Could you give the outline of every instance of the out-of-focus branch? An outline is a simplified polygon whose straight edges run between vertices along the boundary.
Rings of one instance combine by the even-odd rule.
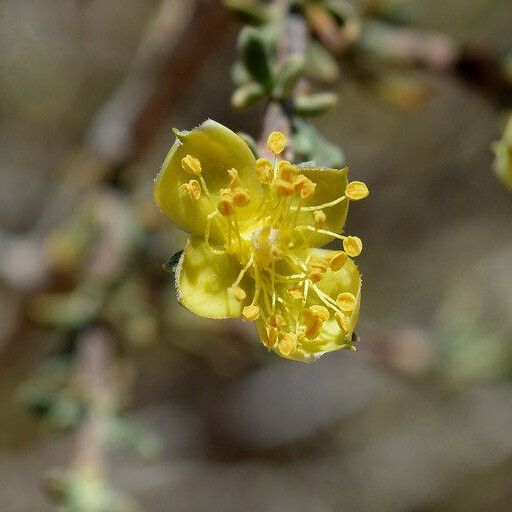
[[[9,235],[0,233],[0,250],[9,257],[2,257],[3,263],[0,267],[0,278],[17,289],[19,283],[10,278],[20,275],[6,264],[10,262],[18,268],[28,245],[39,248],[30,260],[32,280],[25,279],[19,308],[20,314],[16,325],[0,345],[0,374],[4,375],[4,370],[13,364],[27,348],[31,331],[36,327],[31,320],[29,312],[33,297],[44,290],[59,290],[60,284],[51,274],[40,252],[41,239],[80,203],[84,193],[103,181],[115,182],[118,175],[141,156],[171,111],[173,106],[192,80],[209,54],[213,53],[229,31],[224,30],[228,23],[228,15],[219,0],[164,0],[141,43],[137,56],[125,80],[101,109],[93,121],[85,143],[61,164],[63,175],[53,197],[47,201],[48,208],[43,212],[34,231],[27,236],[27,243],[17,240],[15,245]],[[18,246],[22,252],[18,255],[16,251]]]
[[[291,55],[304,55],[306,49],[308,38],[308,28],[303,18],[299,15],[290,13],[285,16],[283,26],[277,48],[278,59],[278,63],[282,62]],[[258,146],[262,155],[270,156],[266,144],[266,139],[272,131],[280,131],[289,137],[291,131],[291,125],[290,120],[280,103],[276,101],[271,101],[268,106],[263,120],[262,135]],[[306,80],[302,80],[297,87],[303,91],[308,88]],[[286,150],[286,158],[293,161],[293,153],[289,146]]]
[[[512,106],[512,79],[506,74],[505,69],[498,57],[491,52],[477,46],[462,46],[443,34],[387,25],[383,22],[371,21],[364,21],[360,39],[356,46],[356,50],[370,53],[381,59],[397,65],[422,67],[436,71],[452,74],[466,85],[470,85],[484,97],[499,106]]]

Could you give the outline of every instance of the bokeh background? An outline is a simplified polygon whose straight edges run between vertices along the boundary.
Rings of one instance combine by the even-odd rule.
[[[209,117],[258,138],[264,108],[235,113],[229,104],[233,87],[228,73],[236,55],[236,37],[241,25],[218,2],[193,0],[1,0],[0,13],[0,511],[13,512],[58,510],[47,494],[59,499],[63,480],[52,476],[58,467],[69,476],[91,461],[102,469],[101,492],[111,488],[128,495],[143,511],[234,511],[495,512],[512,510],[512,196],[493,176],[491,143],[500,138],[507,113],[491,94],[448,70],[369,61],[365,65],[379,72],[379,87],[365,87],[343,58],[338,82],[339,106],[316,123],[320,132],[343,149],[353,178],[365,180],[372,192],[369,199],[352,207],[347,229],[362,236],[366,248],[359,260],[365,283],[359,332],[359,353],[332,353],[311,366],[289,362],[269,354],[260,346],[250,324],[199,319],[176,304],[171,276],[161,269],[168,256],[183,247],[185,236],[160,217],[152,203],[152,181],[173,139],[171,128],[189,129]],[[407,0],[390,2],[412,28],[441,33],[460,45],[477,45],[494,58],[512,51],[512,6],[509,0]],[[87,410],[92,402],[101,421],[99,430]]]

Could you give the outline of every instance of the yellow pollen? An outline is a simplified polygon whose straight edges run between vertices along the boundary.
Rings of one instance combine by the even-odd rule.
[[[278,345],[280,351],[282,355],[287,356],[291,355],[295,351],[297,344],[297,335],[293,333],[285,333],[281,338]]]
[[[316,184],[304,175],[299,175],[296,179],[294,183],[294,188],[296,192],[300,193],[301,199],[306,199],[310,197],[314,194],[316,188]]]
[[[267,322],[269,326],[279,328],[285,325],[286,325],[286,321],[282,315],[278,312],[275,313],[271,315],[270,315],[267,321]]]
[[[356,303],[356,297],[352,293],[348,292],[344,292],[339,294],[336,300],[337,304],[342,311],[349,312],[353,311],[355,307]]]
[[[223,189],[220,193],[220,198],[218,204],[218,210],[222,215],[226,216],[230,216],[234,214],[235,210],[233,199],[233,193],[227,189]]]
[[[197,176],[201,175],[202,169],[200,161],[196,158],[190,155],[186,155],[181,161],[181,165],[184,171],[190,174]]]
[[[359,237],[355,236],[347,236],[343,241],[343,246],[345,251],[347,255],[351,257],[355,257],[361,254],[363,246],[362,241]]]
[[[329,269],[330,263],[329,258],[315,258],[317,259],[312,259],[309,264],[309,266],[313,269],[319,269],[322,273],[327,271],[328,267]]]
[[[365,183],[358,181],[353,181],[348,184],[345,191],[345,196],[354,201],[360,200],[368,197],[369,193],[368,187]]]
[[[281,179],[290,183],[293,183],[298,173],[296,166],[285,160],[280,162],[279,162],[278,166],[279,176]]]
[[[239,286],[238,285],[234,285],[229,288],[228,287],[228,292],[237,300],[240,302],[246,299],[246,292]]]
[[[291,299],[295,299],[294,300],[303,298],[303,292],[302,288],[297,286],[298,287],[294,287],[287,290],[287,292]]]
[[[309,339],[313,339],[317,338],[320,334],[323,324],[330,316],[328,310],[324,306],[316,305],[312,306],[304,311],[305,329],[305,336]]]
[[[259,308],[256,304],[252,304],[243,308],[242,313],[243,317],[247,320],[254,321],[259,318],[260,312]]]
[[[321,210],[318,210],[313,213],[314,218],[315,226],[318,230],[319,229],[324,227],[326,222],[326,217],[325,213]]]
[[[248,205],[250,201],[250,197],[247,191],[247,190],[242,187],[236,187],[233,191],[233,200],[235,205],[239,207],[243,207]]]
[[[187,183],[183,184],[179,187],[180,192],[187,194],[191,199],[198,200],[201,196],[201,186],[197,180],[191,180]]]
[[[335,253],[330,260],[330,262],[329,266],[332,271],[337,271],[341,269],[345,264],[347,260],[347,254],[342,251],[338,251],[340,252]]]
[[[348,332],[349,328],[349,325],[348,320],[346,316],[339,312],[336,312],[334,316],[337,323],[341,331]]]
[[[274,131],[268,136],[267,143],[267,147],[273,154],[277,155],[283,152],[286,145],[286,136],[282,133],[278,131]]]
[[[312,281],[316,283],[320,281],[322,278],[323,273],[322,270],[316,267],[312,267],[308,272],[308,278]]]
[[[264,158],[261,158],[256,161],[256,174],[258,179],[260,183],[270,185],[273,179],[273,169],[272,165],[269,160]]]
[[[313,315],[317,316],[323,320],[324,321],[328,320],[330,316],[329,312],[326,307],[325,307],[321,305],[314,305],[309,308],[309,310]]]
[[[294,192],[294,188],[293,184],[288,181],[286,181],[282,179],[277,179],[276,184],[277,192],[284,196],[289,196],[293,194]]]

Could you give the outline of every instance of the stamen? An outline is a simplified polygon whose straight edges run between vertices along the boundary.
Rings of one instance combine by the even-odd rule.
[[[369,196],[369,192],[368,188],[365,183],[358,181],[353,181],[347,185],[345,192],[346,197],[353,201],[361,200]]]
[[[303,291],[301,287],[299,286],[295,287],[294,287],[287,290],[287,292],[291,299],[297,300],[298,299],[302,299],[303,297]]]
[[[180,192],[187,194],[190,198],[194,200],[198,200],[201,196],[201,186],[197,180],[191,180],[187,183],[182,184],[179,188]]]
[[[235,209],[233,199],[233,193],[228,189],[222,189],[220,192],[220,197],[217,208],[221,215],[228,217],[235,214]]]
[[[326,222],[326,217],[325,213],[321,210],[316,210],[318,211],[314,211],[313,218],[314,216],[315,227],[316,229],[320,229],[324,227]]]
[[[350,312],[355,309],[356,301],[356,297],[352,293],[348,292],[343,292],[338,295],[336,302],[340,309],[345,312]]]
[[[312,226],[298,226],[294,229],[299,230],[304,230],[311,231],[322,234],[325,234],[341,240],[343,240],[348,237],[346,237],[327,230],[319,229],[316,228]]]
[[[246,299],[246,292],[239,286],[235,284],[232,285],[232,286],[228,288],[228,292],[238,301],[241,302]]]
[[[278,131],[273,131],[268,137],[267,142],[267,146],[270,151],[276,156],[283,152],[286,145],[286,136],[282,133]]]
[[[280,351],[282,355],[286,356],[290,356],[296,349],[297,344],[298,340],[297,339],[297,335],[293,333],[285,333],[281,338],[278,345]]]
[[[345,264],[347,260],[347,254],[341,251],[339,251],[334,254],[330,260],[329,264],[329,268],[333,271],[339,271]]]
[[[202,169],[200,161],[196,158],[190,155],[186,155],[181,161],[181,165],[184,171],[188,173],[193,175],[198,176],[202,173]]]
[[[349,330],[349,325],[347,317],[344,314],[337,312],[334,315],[336,321],[341,331],[348,332]]]
[[[294,187],[295,191],[299,193],[302,199],[307,199],[311,197],[314,193],[316,188],[316,184],[304,175],[299,175],[296,179],[294,183]]]
[[[242,184],[238,174],[238,171],[234,168],[232,168],[227,171],[230,178],[229,185],[232,190],[237,187],[240,187]]]
[[[346,196],[342,196],[332,201],[318,205],[313,206],[305,207],[302,208],[303,211],[314,211],[319,210],[333,206],[340,203],[346,199]]]
[[[245,188],[238,186],[240,187],[236,187],[233,191],[233,200],[236,206],[241,207],[247,206],[248,205],[250,201],[250,197],[248,193]]]
[[[258,319],[260,315],[260,310],[258,306],[254,304],[251,304],[243,308],[242,312],[243,318],[250,321],[254,321]]]
[[[356,257],[360,255],[362,251],[363,247],[362,241],[359,237],[355,236],[347,236],[343,241],[343,245],[344,249],[348,256],[352,257]]]
[[[256,174],[258,179],[260,183],[268,185],[272,184],[273,176],[273,167],[270,161],[264,158],[261,158],[256,161]]]

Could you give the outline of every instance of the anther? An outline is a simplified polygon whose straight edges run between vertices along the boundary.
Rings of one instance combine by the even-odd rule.
[[[198,200],[201,196],[201,186],[197,180],[191,180],[187,183],[182,184],[179,188],[180,192],[187,194],[191,199]]]
[[[337,251],[331,258],[329,264],[329,268],[333,271],[337,271],[341,269],[345,264],[347,260],[347,255],[346,253],[342,251]]]
[[[265,330],[267,335],[265,340],[264,338],[264,344],[269,348],[273,348],[277,340],[279,335],[279,331],[278,328],[271,326],[267,326]]]
[[[356,297],[352,293],[348,292],[343,292],[338,295],[336,302],[340,309],[345,312],[350,312],[355,309],[356,301]]]
[[[316,188],[316,184],[304,175],[299,175],[296,179],[294,183],[294,187],[295,191],[299,193],[302,199],[306,199],[310,197],[314,194]]]
[[[291,299],[295,299],[294,300],[303,298],[303,291],[301,287],[297,286],[298,287],[293,287],[287,290],[287,292]]]
[[[320,229],[324,227],[326,222],[326,217],[325,213],[321,210],[316,210],[313,215],[315,224],[315,228]]]
[[[297,176],[298,172],[296,167],[288,161],[284,160],[279,162],[278,166],[279,176],[281,179],[286,181],[290,183],[294,182]]]
[[[363,246],[362,241],[359,237],[355,236],[347,236],[343,241],[343,246],[345,251],[347,255],[351,257],[355,257],[361,254]]]
[[[334,316],[337,323],[341,331],[348,332],[349,328],[349,325],[347,317],[343,314],[339,312],[336,312]]]
[[[228,291],[237,301],[241,302],[241,301],[245,300],[246,296],[246,292],[238,285],[234,285],[230,287],[229,286]]]
[[[354,201],[360,200],[368,197],[369,193],[368,187],[365,183],[358,181],[353,181],[348,184],[345,191],[345,196]]]
[[[279,328],[285,325],[286,325],[286,321],[282,315],[278,312],[275,313],[269,316],[267,321],[268,325],[272,327]]]
[[[277,155],[283,152],[286,145],[286,136],[282,133],[278,131],[274,131],[268,136],[267,143],[267,147],[273,154]]]
[[[249,204],[250,200],[250,197],[247,191],[247,190],[240,186],[234,188],[232,198],[233,196],[233,201],[235,205],[239,207],[243,207]]]
[[[317,338],[320,334],[323,324],[330,316],[328,310],[323,306],[318,305],[314,305],[304,311],[304,318],[306,326],[305,331],[305,336],[309,339],[313,339]]]
[[[190,174],[197,176],[201,175],[202,169],[200,161],[196,158],[190,155],[186,155],[181,161],[181,165],[184,171]]]
[[[269,185],[272,183],[273,175],[273,169],[272,165],[269,160],[264,158],[261,158],[256,161],[256,174],[258,179],[260,183]]]
[[[233,193],[227,189],[223,189],[220,193],[220,198],[218,204],[218,210],[222,215],[226,216],[230,216],[234,214],[235,210],[233,199]]]
[[[278,193],[284,196],[289,196],[293,194],[294,192],[294,188],[293,184],[289,182],[282,179],[278,179],[276,182],[276,186],[277,190]]]
[[[289,356],[296,350],[297,344],[297,335],[293,333],[285,333],[281,338],[278,345],[280,353],[285,356]]]
[[[260,311],[258,306],[254,304],[251,304],[243,308],[242,313],[243,317],[247,320],[254,321],[258,319],[260,314]]]

